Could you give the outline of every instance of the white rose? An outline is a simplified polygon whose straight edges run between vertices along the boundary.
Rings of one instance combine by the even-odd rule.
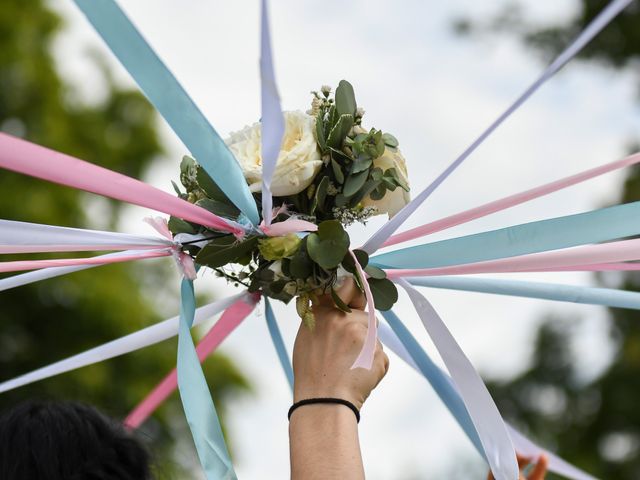
[[[407,204],[411,199],[409,193],[400,187],[396,187],[394,191],[387,190],[383,198],[379,200],[373,200],[367,195],[362,202],[365,207],[375,207],[378,214],[382,214],[387,213],[390,219]],[[398,149],[393,149],[386,147],[382,156],[374,160],[373,166],[381,168],[383,172],[390,168],[395,168],[399,177],[408,185],[408,174],[404,158]]]
[[[322,164],[321,154],[317,146],[315,135],[315,118],[299,111],[284,112],[285,128],[280,152],[272,180],[271,189],[274,196],[284,196],[297,194],[309,186],[317,174]],[[226,143],[240,164],[251,191],[252,192],[261,192],[262,172],[261,139],[261,126],[259,122],[245,128],[241,131],[232,133]]]

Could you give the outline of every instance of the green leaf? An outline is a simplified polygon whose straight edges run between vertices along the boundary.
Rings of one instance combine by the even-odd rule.
[[[335,95],[336,108],[339,114],[343,115],[347,114],[355,116],[357,106],[354,91],[352,86],[347,80],[341,80],[336,90]]]
[[[314,200],[311,207],[310,212],[312,216],[318,207],[320,211],[324,211],[324,204],[326,199],[327,191],[329,184],[329,176],[324,176],[318,185],[315,194]]]
[[[336,195],[335,201],[335,205],[338,207],[343,207],[349,203],[349,198],[345,197],[341,192],[340,194]]]
[[[346,114],[340,116],[335,124],[330,131],[327,140],[327,145],[334,148],[339,149],[342,145],[345,138],[347,136],[353,125],[354,119],[353,115]]]
[[[324,152],[327,148],[324,130],[324,112],[325,111],[321,110],[316,117],[316,138],[322,152]]]
[[[345,197],[350,197],[356,194],[364,185],[367,179],[369,174],[369,169],[355,174],[349,175],[345,182],[342,193]]]
[[[210,241],[208,245],[201,249],[195,260],[198,264],[208,266],[212,268],[217,268],[231,263],[235,263],[246,254],[254,250],[257,246],[258,237],[252,237],[247,239],[242,242],[237,241],[233,235],[227,235]]]
[[[175,235],[179,233],[184,233],[193,234],[197,233],[197,229],[188,222],[176,217],[170,216],[168,223],[168,227],[171,232]]]
[[[386,278],[386,273],[381,269],[375,266],[371,265],[367,265],[364,269],[365,273],[367,273],[371,278],[378,279],[382,279]]]
[[[393,167],[388,169],[384,172],[384,176],[393,178],[395,180],[396,184],[402,188],[406,191],[409,191],[409,187],[407,183],[401,178],[396,169],[396,168]]]
[[[312,233],[307,236],[307,250],[310,257],[313,261],[325,269],[332,269],[338,266],[347,252],[350,244],[350,238],[338,220],[328,220],[320,223],[316,233]]]
[[[371,158],[365,157],[364,156],[355,160],[352,165],[351,172],[353,174],[366,170],[372,165],[373,161]]]
[[[357,272],[353,258],[348,251],[341,263],[344,269],[350,273],[356,274]],[[368,266],[369,257],[367,252],[356,248],[353,252],[362,268],[364,269]]]
[[[375,308],[379,310],[390,310],[397,301],[398,299],[398,292],[394,283],[387,279],[368,278],[368,282],[374,299]]]
[[[392,135],[388,133],[384,133],[382,136],[382,139],[385,145],[386,145],[393,148],[397,148],[399,144],[398,140]]]
[[[183,194],[182,193],[179,188],[177,184],[172,180],[171,183],[174,189],[174,190],[179,197]]]
[[[208,198],[198,200],[195,204],[219,216],[225,217],[231,219],[236,219],[241,212],[234,206],[215,200]]]
[[[341,167],[340,166],[334,159],[331,159],[331,164],[335,178],[338,183],[343,184],[344,182],[344,174]]]
[[[331,295],[334,302],[337,308],[342,311],[347,313],[351,313],[352,311],[350,307],[346,304],[343,301],[339,296],[336,291],[332,288],[331,289]]]
[[[384,184],[382,184],[370,192],[370,198],[373,200],[380,200],[385,196],[386,192],[386,188]]]
[[[201,166],[197,166],[196,174],[196,178],[198,185],[206,194],[210,199],[214,200],[231,205],[233,204],[227,197],[224,193],[207,173]]]
[[[371,171],[371,178],[374,180],[381,180],[383,176],[383,172],[381,168],[377,167],[374,167]]]

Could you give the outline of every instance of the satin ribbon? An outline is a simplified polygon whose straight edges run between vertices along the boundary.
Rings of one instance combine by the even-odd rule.
[[[535,93],[538,89],[570,60],[612,20],[625,8],[630,4],[633,0],[613,0],[595,17],[577,37],[507,109],[428,186],[390,220],[385,224],[361,247],[370,254],[378,250],[389,238],[446,179],[509,117]]]
[[[499,480],[518,480],[519,472],[515,451],[508,432],[500,414],[487,389],[480,377],[435,310],[425,297],[403,279],[396,279],[397,283],[406,290],[423,324],[444,362],[458,390],[475,428],[483,448],[487,460],[495,478]]]
[[[373,296],[368,283],[366,275],[353,251],[348,250],[354,262],[356,270],[362,283],[366,300],[368,320],[367,332],[363,346],[351,369],[360,368],[371,370],[374,358],[377,340],[377,323],[375,313],[375,305]]]
[[[318,230],[318,226],[315,224],[304,220],[293,218],[288,218],[287,220],[273,224],[267,225],[263,222],[259,228],[264,234],[271,237],[284,236],[291,233],[314,232]]]
[[[169,214],[216,230],[232,233],[239,236],[244,234],[245,228],[236,223],[224,219],[202,208],[135,179],[110,170],[2,133],[0,133],[0,167],[27,175],[119,200]]]
[[[593,287],[577,286],[552,283],[465,277],[441,277],[405,277],[405,280],[415,286],[455,290],[542,299],[556,301],[640,310],[640,293],[614,289]]]
[[[0,262],[0,272],[9,272],[40,269],[51,267],[67,267],[89,265],[95,266],[146,259],[163,257],[172,255],[172,249],[152,249],[154,250],[132,251],[122,252],[121,256],[100,256],[85,258],[61,259]]]
[[[169,229],[167,220],[160,217],[148,217],[143,220],[150,225],[168,240],[172,243],[173,247],[171,251],[175,261],[183,276],[190,280],[195,280],[197,276],[196,270],[193,258],[182,250],[181,246],[176,244],[173,235]]]
[[[110,359],[163,341],[176,335],[178,331],[179,317],[175,316],[166,320],[88,350],[7,381],[0,383],[0,393],[8,391],[25,385],[89,365]],[[221,312],[246,295],[246,293],[240,293],[219,301],[201,307],[196,310],[194,325],[197,325]]]
[[[94,251],[165,248],[173,246],[173,242],[165,239],[156,237],[125,234],[121,233],[64,227],[7,220],[0,220],[0,254],[79,251]]]
[[[272,201],[271,182],[276,166],[281,147],[282,139],[285,130],[284,119],[280,103],[273,63],[268,13],[268,0],[261,0],[261,46],[260,61],[261,83],[261,148],[262,170],[262,185],[261,189],[263,222],[268,227],[272,221]]]
[[[270,303],[267,297],[264,297],[265,301],[265,317],[269,333],[277,355],[282,368],[292,392],[293,392],[294,382],[293,370],[291,366],[286,348]]]
[[[177,361],[177,381],[185,415],[188,422],[201,464],[208,480],[237,479],[230,458],[225,442],[218,416],[203,372],[192,339],[190,330],[194,322],[195,310],[195,298],[192,280],[183,279],[181,285],[181,304],[179,320],[179,331]]]
[[[198,344],[196,351],[198,358],[201,363],[226,339],[255,308],[257,297],[243,297],[226,309],[220,318],[211,328]],[[156,410],[177,387],[177,370],[173,369],[126,418],[124,423],[127,427],[136,429]]]
[[[259,221],[257,208],[238,163],[221,138],[176,79],[151,48],[127,17],[113,0],[73,0],[121,63],[137,83],[145,95],[167,122],[200,164],[232,202],[236,205],[253,224],[257,225]]]
[[[438,220],[406,231],[392,236],[382,245],[386,247],[418,238],[444,230],[512,207],[549,194],[610,172],[636,164],[640,162],[640,152],[626,158],[590,169],[568,177],[515,194]]]
[[[640,201],[583,213],[539,221],[417,246],[378,255],[371,258],[371,263],[381,268],[408,269],[434,268],[471,263],[577,246],[581,245],[608,241],[640,234],[640,223],[629,220],[635,218],[640,218]]]
[[[421,374],[430,384],[465,432],[476,448],[480,455],[484,457],[484,453],[468,413],[457,390],[450,377],[437,366],[420,346],[416,340],[392,311],[382,312],[389,325],[383,323],[379,324],[379,336],[383,344],[409,365]],[[550,471],[574,480],[596,480],[594,477],[578,469],[553,453],[537,445],[519,432],[506,422],[507,428],[515,449],[521,454],[535,458],[543,454],[549,459],[549,467]]]

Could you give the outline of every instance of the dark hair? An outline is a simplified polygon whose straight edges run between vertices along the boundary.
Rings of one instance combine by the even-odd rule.
[[[151,480],[149,455],[144,446],[118,423],[89,406],[77,403],[57,402],[38,402],[31,401],[20,404],[0,416],[0,479],[8,480]]]

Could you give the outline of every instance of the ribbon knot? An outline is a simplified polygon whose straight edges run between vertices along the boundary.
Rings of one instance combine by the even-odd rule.
[[[172,242],[171,253],[179,269],[185,278],[192,280],[196,279],[197,275],[194,262],[191,256],[182,251],[182,245],[174,239],[173,235],[169,229],[167,220],[161,217],[147,217],[143,220],[156,230],[160,234]]]

